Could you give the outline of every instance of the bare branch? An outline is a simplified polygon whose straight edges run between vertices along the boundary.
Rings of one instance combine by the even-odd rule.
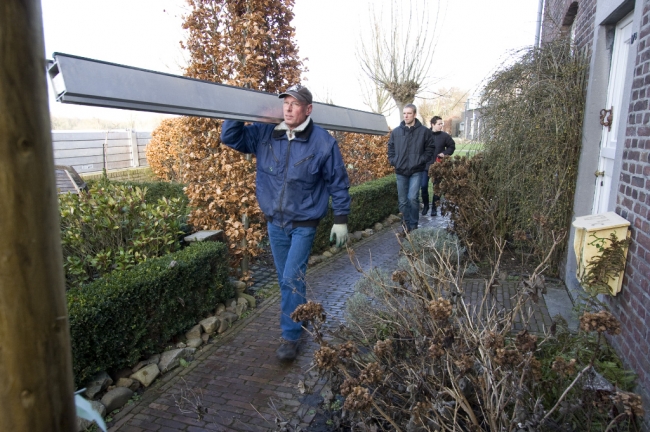
[[[356,54],[364,73],[380,88],[390,94],[400,111],[405,104],[412,103],[418,93],[426,87],[428,74],[431,68],[436,42],[436,28],[440,2],[436,2],[434,6],[422,0],[412,0],[406,5],[393,0],[390,5],[389,17],[385,18],[382,10],[377,11],[372,5],[369,12],[371,19],[369,37],[363,38]],[[429,16],[433,16],[434,22],[430,22]]]

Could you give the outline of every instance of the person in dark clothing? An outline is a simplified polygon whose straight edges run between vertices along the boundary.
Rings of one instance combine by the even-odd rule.
[[[419,217],[419,203],[418,190],[428,161],[434,157],[433,135],[431,131],[425,127],[415,117],[417,109],[414,104],[407,104],[403,110],[403,120],[399,126],[391,132],[388,144],[388,158],[390,163],[395,169],[397,180],[399,208],[403,216],[404,228],[406,232],[417,229]]]
[[[438,116],[434,116],[431,120],[431,130],[433,134],[433,138],[435,151],[434,152],[435,158],[427,162],[426,167],[421,180],[421,189],[423,206],[422,215],[426,215],[429,207],[429,195],[428,190],[429,178],[428,176],[429,168],[432,163],[442,161],[444,158],[453,154],[455,150],[455,143],[451,136],[442,130],[443,126],[442,118]],[[431,210],[431,216],[437,216],[437,207],[436,203],[441,197],[433,195]],[[434,184],[438,183],[442,179],[434,179]]]

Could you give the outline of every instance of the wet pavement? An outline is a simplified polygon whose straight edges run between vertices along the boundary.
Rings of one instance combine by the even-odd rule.
[[[188,367],[175,369],[161,378],[145,392],[137,403],[128,406],[114,416],[111,431],[266,431],[275,430],[280,422],[287,421],[301,425],[306,431],[315,414],[321,383],[310,369],[313,352],[318,346],[310,337],[301,344],[301,352],[297,360],[289,364],[276,361],[275,350],[279,343],[279,296],[277,292],[260,304],[248,317],[235,323],[232,328],[201,349]],[[309,269],[307,273],[308,299],[322,303],[328,315],[328,325],[335,326],[342,321],[346,300],[353,293],[355,284],[361,276],[346,253],[340,253]],[[355,258],[365,271],[378,266],[390,271],[396,268],[400,247],[397,236],[400,224],[395,224],[353,245]],[[530,307],[534,309],[529,327],[532,332],[542,332],[551,324],[551,317],[557,313],[566,314],[571,301],[564,287],[549,288],[545,298]],[[507,309],[511,297],[516,292],[517,282],[502,281],[491,293],[494,303]],[[253,266],[254,290],[270,287],[277,283],[274,270],[268,267]],[[486,282],[482,280],[465,280],[464,287],[466,304],[476,304],[483,296]],[[420,218],[421,226],[445,227],[449,221],[445,217],[427,217]]]

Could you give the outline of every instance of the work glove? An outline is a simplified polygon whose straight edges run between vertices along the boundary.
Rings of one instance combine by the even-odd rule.
[[[334,236],[336,239],[336,247],[342,247],[346,244],[348,236],[347,224],[334,224],[331,231],[330,238],[330,242],[334,241]]]

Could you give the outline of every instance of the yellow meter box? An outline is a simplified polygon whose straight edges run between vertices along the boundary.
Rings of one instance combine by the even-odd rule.
[[[590,262],[595,257],[601,253],[594,243],[597,239],[607,239],[604,243],[605,246],[610,243],[609,240],[613,232],[619,240],[625,239],[629,237],[629,228],[630,222],[613,212],[606,213],[577,217],[573,223],[575,230],[574,248],[577,260],[577,277],[580,282],[586,272]],[[617,276],[609,278],[609,283],[610,294],[615,296],[621,289],[624,269]],[[625,256],[627,253],[627,246],[625,249]]]

